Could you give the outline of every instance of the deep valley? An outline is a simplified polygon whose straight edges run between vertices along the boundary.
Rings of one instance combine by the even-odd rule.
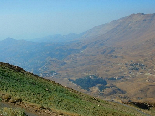
[[[97,26],[83,33],[78,35],[66,36],[64,37],[69,37],[69,41],[63,42],[58,41],[54,42],[50,41],[50,37],[45,41],[40,41],[34,42],[23,40],[17,40],[10,38],[0,41],[0,54],[1,52],[0,61],[5,62],[22,67],[27,71],[31,72],[44,78],[52,80],[57,82],[64,86],[72,88],[79,91],[101,99],[116,100],[120,100],[123,102],[145,102],[153,104],[155,103],[154,97],[155,97],[155,30],[155,14],[148,14],[138,13],[119,19],[103,25]],[[73,37],[75,39],[70,39]]]

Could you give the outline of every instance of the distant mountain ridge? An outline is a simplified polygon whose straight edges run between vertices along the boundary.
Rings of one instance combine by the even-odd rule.
[[[61,64],[65,64],[64,61],[60,61],[70,54],[80,52],[80,50],[72,48],[68,49],[69,48],[65,47],[71,44],[67,42],[65,43],[42,42],[34,42],[23,40],[16,40],[12,38],[8,38],[1,41],[0,42],[0,53],[3,55],[0,57],[0,61],[8,63],[6,62],[8,62],[12,64],[17,65],[24,68],[26,70],[34,73],[40,75],[42,72],[43,69],[45,71],[44,67],[49,60],[57,60]]]
[[[133,14],[129,16],[125,17],[122,18],[111,22],[103,25],[97,26],[87,31],[84,36],[86,39],[92,37],[93,42],[96,38],[102,39],[99,37],[103,37],[102,40],[105,38],[108,39],[113,38],[113,40],[116,39],[120,39],[124,40],[126,37],[127,36],[131,34],[131,33],[136,35],[144,33],[149,31],[153,29],[154,31],[155,14],[147,14],[140,13],[136,14]],[[122,38],[115,38],[119,36],[119,37],[121,36]]]
[[[51,35],[41,38],[32,39],[29,41],[38,42],[48,42],[57,43],[68,42],[72,42],[77,41],[80,37],[81,39],[81,37],[84,33],[79,34],[71,33],[70,34],[64,35],[59,34]]]

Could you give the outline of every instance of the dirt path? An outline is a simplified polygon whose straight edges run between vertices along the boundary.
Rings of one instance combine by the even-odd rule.
[[[16,109],[17,108],[22,109],[20,107],[9,104],[8,103],[0,102],[0,108],[4,108],[4,107]],[[30,116],[38,116],[38,115],[33,113],[26,110],[24,110],[27,115]]]

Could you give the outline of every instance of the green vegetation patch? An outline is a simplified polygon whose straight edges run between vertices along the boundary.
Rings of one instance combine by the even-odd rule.
[[[1,109],[0,110],[0,115],[3,116],[27,116],[24,111],[23,111],[19,109],[14,109],[5,107]]]
[[[61,86],[61,85],[49,80],[47,80],[32,74],[25,71],[21,68],[16,66],[13,66],[8,64],[0,63],[0,98],[4,101],[14,103],[19,102],[32,103],[37,105],[41,108],[47,108],[60,110],[64,112],[69,112],[75,114],[85,115],[90,116],[99,116],[104,114],[109,115],[107,114],[116,115],[128,115],[133,114],[129,112],[129,111],[116,108],[112,107],[109,102],[103,101],[97,99],[81,93],[69,88]]]
[[[86,89],[88,92],[90,89],[90,88],[95,86],[99,84],[100,84],[99,88],[101,92],[103,90],[107,84],[106,80],[104,80],[104,79],[94,75],[89,75],[83,78],[80,78],[75,80],[69,79],[70,81],[80,86],[82,87],[80,88]]]

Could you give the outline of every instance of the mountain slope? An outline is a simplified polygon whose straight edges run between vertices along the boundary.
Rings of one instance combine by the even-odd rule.
[[[33,39],[30,41],[39,42],[44,42],[49,43],[49,42],[53,43],[57,43],[70,42],[77,41],[79,37],[80,39],[81,37],[84,33],[79,34],[71,33],[70,34],[64,35],[59,34],[47,36],[47,37]]]
[[[39,112],[46,116],[51,115],[57,115],[58,111],[62,115],[83,115],[88,116],[88,115],[92,116],[109,115],[123,115],[121,116],[130,115],[141,115],[141,113],[140,113],[134,109],[129,107],[125,107],[122,105],[115,103],[104,101],[98,99],[81,93],[69,88],[64,87],[59,84],[49,80],[44,79],[33,74],[25,71],[22,68],[5,63],[0,62],[0,96],[1,100],[19,105],[24,107],[25,108],[32,109],[39,113]]]
[[[154,68],[155,53],[154,55],[155,45],[155,14],[146,14],[140,13],[138,14],[133,14],[129,16],[120,19],[104,25],[99,26],[87,31],[80,42],[72,44],[71,46],[77,49],[84,48],[80,53],[70,55],[64,59],[65,65],[63,66],[55,65],[57,66],[53,68],[49,66],[53,64],[51,61],[49,65],[46,66],[50,68],[48,69],[52,69],[59,73],[58,77],[64,77],[69,78],[75,80],[79,78],[85,78],[86,76],[97,75],[101,78],[106,79],[107,83],[106,87],[101,91],[97,85],[89,89],[93,96],[96,92],[96,95],[100,95],[107,98],[113,99],[115,98],[125,100],[138,100],[143,101],[154,102],[153,98],[155,97],[154,90],[154,84],[155,80],[154,77],[155,73]],[[129,84],[129,86],[124,86]]]
[[[0,51],[1,55],[0,60],[6,62],[20,66],[29,71],[33,71],[34,73],[55,81],[59,82],[64,85],[86,93],[88,93],[94,96],[99,96],[103,98],[114,99],[120,99],[124,101],[138,101],[155,102],[154,100],[155,94],[154,90],[155,88],[154,84],[155,80],[154,78],[155,74],[154,66],[155,56],[154,49],[155,51],[155,14],[149,14],[137,13],[111,22],[103,25],[97,26],[83,33],[82,37],[78,41],[70,43],[57,44],[51,43],[37,43],[33,42],[9,40],[10,42],[6,42],[7,40],[0,42]],[[85,85],[78,83],[82,82],[86,83]],[[88,87],[88,83],[91,83]]]
[[[77,69],[78,64],[82,67],[81,65],[90,65],[89,62],[94,63],[92,64],[100,65],[99,61],[102,64],[105,60],[102,60],[103,58],[107,60],[107,55],[109,55],[115,57],[123,57],[127,56],[128,57],[132,55],[137,54],[137,52],[141,52],[142,53],[137,55],[142,55],[143,51],[141,50],[145,50],[144,54],[145,53],[153,50],[154,46],[153,47],[154,35],[154,30],[155,30],[153,25],[155,25],[155,14],[134,14],[127,17],[125,17],[116,21],[114,21],[108,24],[97,27],[96,27],[87,32],[86,35],[90,35],[92,37],[86,37],[85,39],[78,43],[76,43],[72,45],[71,46],[75,48],[84,48],[80,53],[73,55],[71,55],[65,59],[67,63],[68,62],[69,62],[66,66],[70,65],[69,63],[72,65],[75,65]],[[102,31],[102,30],[106,29],[106,32]],[[131,53],[134,51],[136,53]],[[152,43],[152,45],[149,44]],[[107,29],[104,28],[109,28]],[[97,34],[98,36],[95,35]]]
[[[123,34],[123,38],[117,38],[122,40],[124,40],[128,39],[124,35],[128,34],[126,35],[131,35],[132,37],[131,33],[133,34],[134,32],[137,36],[140,33],[146,32],[150,32],[150,30],[154,30],[154,22],[155,14],[147,14],[140,13],[136,14],[133,14],[129,16],[127,16],[117,20],[115,20],[109,23],[103,25],[97,26],[89,30],[85,33],[84,37],[86,37],[86,39],[92,37],[96,39],[98,37],[109,34],[109,32],[112,38],[113,36],[113,40],[116,34],[117,36],[115,37],[119,36],[122,36]]]

